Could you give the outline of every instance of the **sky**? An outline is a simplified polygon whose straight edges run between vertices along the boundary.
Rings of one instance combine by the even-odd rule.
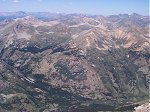
[[[0,0],[0,12],[14,12],[19,11],[36,12],[40,12],[65,13],[78,13],[102,15],[122,14],[129,14],[136,13],[144,15],[149,15],[149,4],[150,6],[149,0]]]

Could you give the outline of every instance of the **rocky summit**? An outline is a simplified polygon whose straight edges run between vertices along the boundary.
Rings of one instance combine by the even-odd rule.
[[[136,105],[137,106],[148,101],[149,97],[150,65],[150,52],[149,17],[136,14],[135,13],[130,15],[126,14],[114,15],[107,16],[97,15],[69,14],[42,13],[36,13],[18,12],[14,13],[8,12],[10,13],[0,13],[0,112],[87,112],[110,111],[132,111]]]

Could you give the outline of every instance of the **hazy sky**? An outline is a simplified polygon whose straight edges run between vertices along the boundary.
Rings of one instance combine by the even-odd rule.
[[[129,14],[134,13],[138,13],[144,15],[148,15],[149,13],[149,0],[0,0],[0,12],[9,12],[19,11],[38,12],[51,12],[70,13],[78,13],[97,14],[101,14],[106,15],[123,13],[127,13]]]

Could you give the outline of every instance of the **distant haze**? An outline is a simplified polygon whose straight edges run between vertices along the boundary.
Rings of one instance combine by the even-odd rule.
[[[96,14],[109,15],[114,14],[127,13],[129,14],[134,13],[138,13],[144,15],[149,15],[149,0],[0,0],[0,11],[3,12],[14,12],[19,11],[38,12],[43,12],[68,13],[79,13],[92,14]]]

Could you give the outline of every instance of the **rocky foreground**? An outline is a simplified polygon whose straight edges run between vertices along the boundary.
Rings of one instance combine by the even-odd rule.
[[[142,105],[134,108],[135,110],[135,112],[150,112],[150,103],[146,103]]]

